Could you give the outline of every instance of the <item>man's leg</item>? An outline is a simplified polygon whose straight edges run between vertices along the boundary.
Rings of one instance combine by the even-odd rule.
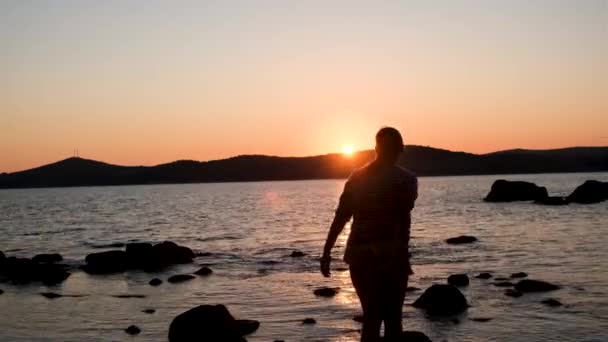
[[[380,335],[380,329],[382,321],[381,300],[377,294],[378,282],[381,281],[374,272],[372,268],[358,266],[354,267],[350,266],[350,273],[353,285],[360,300],[363,312],[363,324],[361,336],[361,342],[378,342]]]
[[[387,341],[398,341],[403,332],[402,323],[402,312],[408,280],[408,274],[400,271],[399,271],[387,277],[386,290],[383,302],[383,318],[385,326],[385,331],[384,336]]]

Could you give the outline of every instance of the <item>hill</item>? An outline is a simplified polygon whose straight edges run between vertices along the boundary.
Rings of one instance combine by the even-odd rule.
[[[203,162],[185,160],[154,166],[121,166],[80,158],[70,158],[51,164],[19,172],[0,174],[0,188],[58,187],[144,184],[253,181],[346,178],[353,169],[361,166],[373,159],[375,153],[371,150],[357,152],[349,157],[339,154],[333,154],[305,157],[281,157],[258,155],[245,155],[226,159]],[[524,150],[520,149],[496,152],[487,154],[473,154],[413,145],[407,145],[399,163],[421,176],[499,174],[578,172],[608,171],[608,147],[579,147],[550,150]]]

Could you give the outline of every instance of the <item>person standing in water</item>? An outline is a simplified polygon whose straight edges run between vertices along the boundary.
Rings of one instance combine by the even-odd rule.
[[[364,318],[361,338],[361,342],[375,342],[379,340],[381,323],[384,322],[384,335],[386,340],[397,340],[402,332],[402,310],[409,276],[412,272],[409,261],[409,247],[411,214],[417,195],[417,177],[412,173],[396,164],[404,148],[402,136],[396,128],[384,127],[376,133],[376,159],[367,165],[353,172],[346,183],[328,234],[321,259],[321,272],[326,277],[330,277],[331,250],[345,225],[352,217],[353,221],[345,250],[344,260],[349,266],[351,279],[361,304]]]

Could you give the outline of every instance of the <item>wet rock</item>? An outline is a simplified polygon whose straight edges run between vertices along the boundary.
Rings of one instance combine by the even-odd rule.
[[[482,317],[478,317],[476,318],[470,318],[471,321],[480,322],[488,322],[488,321],[492,320],[492,318]]]
[[[509,279],[510,278],[502,277],[498,277],[493,280],[498,281],[508,281]]]
[[[409,286],[406,288],[406,292],[411,292],[420,291],[421,289],[417,287]]]
[[[512,289],[506,289],[504,292],[505,295],[510,297],[517,298],[522,296],[524,294],[516,290]]]
[[[515,289],[523,293],[530,292],[544,292],[556,290],[560,288],[559,286],[543,281],[528,279],[524,279],[515,284]]]
[[[117,298],[125,299],[134,298],[146,298],[146,295],[138,294],[119,294],[117,295],[112,295],[112,297]]]
[[[336,295],[339,291],[339,288],[332,288],[326,287],[322,287],[317,289],[316,288],[313,292],[316,296],[325,297],[332,297]]]
[[[141,311],[144,313],[149,314],[153,314],[157,311],[154,309],[145,309]]]
[[[469,284],[469,279],[467,275],[465,274],[453,274],[455,275],[450,275],[447,280],[448,284],[449,284],[460,287],[468,286]]]
[[[51,253],[53,254],[39,254],[33,257],[31,261],[38,263],[54,263],[59,262],[63,260],[63,258],[60,254],[56,253]]]
[[[157,244],[152,247],[152,253],[158,264],[165,265],[184,264],[193,262],[193,259],[195,256],[194,252],[188,247],[180,246],[173,242],[169,241],[164,241],[164,242]]]
[[[451,315],[460,313],[464,311],[468,308],[467,300],[461,292],[457,288],[452,285],[446,284],[436,284],[424,291],[424,292],[413,304],[414,307],[424,309],[429,315]]]
[[[152,244],[150,243],[127,243],[125,249],[129,265],[129,268],[140,269],[148,268],[155,259],[153,255]]]
[[[177,275],[172,276],[166,280],[170,283],[179,283],[191,280],[195,278],[195,276],[188,274],[179,274]]]
[[[132,325],[125,329],[125,332],[130,335],[136,335],[140,333],[142,331],[137,326],[133,325]]]
[[[552,298],[547,298],[549,299],[542,300],[541,303],[551,307],[555,307],[562,306],[563,304],[557,300]]]
[[[537,201],[542,200],[548,197],[547,188],[538,186],[533,183],[521,181],[509,181],[500,179],[494,182],[489,193],[484,199],[484,201],[491,202],[501,202],[524,201]]]
[[[446,243],[451,244],[465,244],[472,243],[477,241],[477,238],[473,236],[462,235],[457,237],[449,238],[446,241],[445,239]]]
[[[608,200],[608,182],[602,182],[594,180],[589,180],[584,183],[576,188],[567,198],[567,201],[571,203],[589,204],[602,202],[603,201]]]
[[[150,280],[148,284],[152,286],[157,286],[161,285],[163,281],[161,279],[157,278],[154,278]]]
[[[254,332],[258,329],[260,325],[259,321],[242,319],[237,319],[236,321],[235,319],[236,329],[241,336],[248,335]]]
[[[86,264],[83,268],[84,271],[90,274],[103,274],[118,273],[126,271],[128,267],[128,260],[126,251],[116,250],[94,253],[87,255],[85,259]]]
[[[33,282],[41,282],[45,285],[49,286],[61,283],[70,276],[70,273],[64,270],[60,265],[50,264],[40,264],[27,258],[8,257],[2,263],[0,269],[0,275],[6,280],[10,281],[14,284],[19,285],[27,284]]]
[[[44,293],[39,293],[43,296],[48,299],[54,299],[62,297],[62,296],[63,295],[52,292],[42,292]]]
[[[290,257],[302,257],[306,255],[306,254],[301,251],[297,250],[295,250],[291,252]]]
[[[528,276],[528,274],[524,272],[519,272],[511,274],[510,278],[524,278]]]
[[[566,198],[562,197],[558,197],[550,196],[549,197],[538,199],[534,201],[534,203],[543,205],[558,206],[564,205],[568,205],[569,203]]]
[[[401,340],[403,341],[412,342],[432,342],[430,338],[423,333],[418,331],[403,331],[401,336]]]
[[[0,294],[1,296],[4,292],[1,288],[0,290]]]
[[[1,251],[0,252],[0,262],[4,261],[6,258],[5,254]]]
[[[302,324],[310,325],[315,324],[316,324],[316,320],[313,318],[305,318],[302,322]]]
[[[492,278],[492,275],[489,273],[487,272],[483,272],[475,276],[475,278],[482,279],[488,279]]]
[[[209,275],[214,272],[208,267],[204,266],[195,272],[194,273],[194,274],[202,276],[203,276]]]
[[[353,320],[356,322],[363,323],[364,319],[364,316],[362,315],[357,315],[353,317]]]
[[[213,255],[211,252],[199,252],[195,254],[197,258],[198,257],[205,257]]]
[[[250,332],[254,324],[246,322],[248,329],[243,329],[230,313],[224,305],[201,305],[185,312],[174,318],[169,328],[169,342],[211,341],[240,342],[246,341],[242,336],[243,331]]]
[[[500,281],[502,282],[497,282],[493,283],[494,286],[499,287],[513,287],[514,285],[513,283],[506,281]]]

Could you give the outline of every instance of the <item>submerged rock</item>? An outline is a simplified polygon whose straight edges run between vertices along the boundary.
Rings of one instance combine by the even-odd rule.
[[[502,277],[498,277],[493,280],[498,281],[508,281],[509,279],[510,278]]]
[[[447,280],[448,284],[449,284],[460,287],[468,286],[469,284],[469,279],[467,275],[465,274],[453,274],[455,275],[450,275]]]
[[[563,304],[557,300],[552,298],[547,298],[549,299],[542,300],[541,303],[551,307],[555,307],[562,306]]]
[[[210,275],[210,274],[214,272],[208,267],[204,266],[203,267],[196,271],[194,274],[202,276]]]
[[[166,280],[170,283],[178,283],[183,282],[194,279],[195,277],[195,276],[188,274],[180,274],[172,276]]]
[[[446,243],[451,244],[463,244],[472,243],[477,241],[477,238],[473,236],[462,235],[462,236],[455,237],[446,239]]]
[[[560,288],[559,286],[543,281],[528,279],[524,279],[515,284],[515,289],[520,292],[524,293],[529,292],[544,292],[556,290]]]
[[[161,285],[163,281],[161,279],[157,278],[154,278],[150,280],[148,284],[152,286],[157,286]]]
[[[302,257],[306,255],[304,252],[297,250],[295,250],[291,252],[290,257]]]
[[[302,324],[309,325],[316,324],[316,320],[313,318],[305,318],[302,322]]]
[[[125,329],[125,332],[130,335],[136,335],[140,333],[141,331],[141,329],[134,325],[132,325]]]
[[[506,289],[504,292],[505,295],[509,297],[517,298],[522,296],[524,294],[514,289]]]
[[[316,296],[325,297],[332,297],[336,295],[339,291],[339,288],[332,288],[326,287],[322,287],[317,289],[316,288],[313,292]]]
[[[420,291],[421,289],[421,288],[410,286],[409,285],[406,289],[406,292],[411,292]]]
[[[548,197],[547,188],[538,186],[533,183],[521,181],[509,181],[500,179],[494,182],[489,193],[484,199],[484,201],[491,202],[501,202],[524,201],[537,201],[542,200]]]
[[[54,263],[59,262],[63,260],[63,258],[60,254],[56,253],[51,253],[53,254],[39,254],[33,257],[31,261],[38,263]]]
[[[556,206],[564,205],[568,205],[569,203],[566,198],[562,197],[557,197],[549,196],[549,197],[538,199],[533,202],[537,204]]]
[[[510,278],[524,278],[528,276],[528,274],[524,272],[519,272],[511,274]]]
[[[514,284],[508,281],[500,281],[502,282],[497,282],[493,283],[494,286],[499,287],[513,287],[514,285]]]
[[[487,272],[483,272],[475,276],[475,278],[482,279],[488,279],[492,278],[492,274]]]
[[[1,296],[4,292],[1,288],[0,290],[0,294]]]
[[[239,342],[246,341],[242,336],[244,332],[251,333],[259,326],[259,322],[256,324],[251,321],[239,321],[246,322],[247,329],[244,328],[242,324],[231,315],[225,306],[221,305],[201,305],[176,316],[170,325],[168,337],[170,342],[212,341]]]
[[[452,285],[446,284],[435,284],[426,290],[412,305],[417,308],[425,309],[428,314],[433,315],[451,315],[460,313],[464,311],[468,308],[467,300],[461,292],[457,288]]]
[[[44,292],[40,293],[42,296],[48,299],[54,299],[62,297],[62,296],[63,295],[52,292]]]
[[[579,186],[567,197],[567,201],[573,203],[587,204],[598,203],[603,201],[608,200],[608,182],[602,182],[594,180],[587,180],[586,182]]]
[[[484,317],[477,317],[475,318],[470,318],[471,321],[480,322],[487,322],[491,320],[492,320],[492,318]]]
[[[153,314],[157,311],[154,309],[145,309],[141,311],[144,313],[149,314]]]

